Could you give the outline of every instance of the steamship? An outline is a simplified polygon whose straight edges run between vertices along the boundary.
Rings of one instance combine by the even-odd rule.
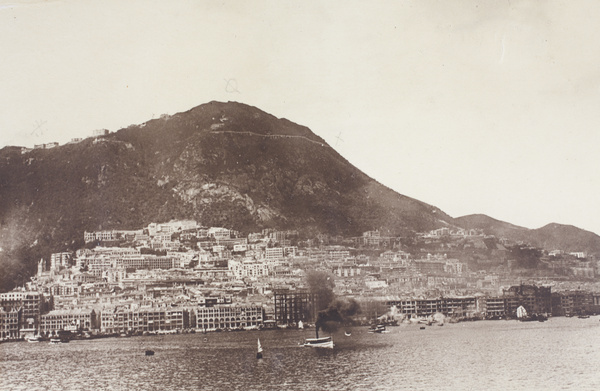
[[[333,349],[334,348],[334,344],[331,336],[327,337],[307,338],[302,346],[306,347],[325,348]]]

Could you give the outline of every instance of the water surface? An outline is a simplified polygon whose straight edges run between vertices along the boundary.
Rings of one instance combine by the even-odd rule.
[[[600,390],[600,316],[587,319],[553,318],[546,322],[486,321],[429,326],[423,331],[416,325],[405,325],[389,328],[389,334],[370,334],[363,328],[353,328],[351,337],[346,337],[343,330],[333,334],[336,347],[332,350],[304,348],[297,345],[307,337],[313,337],[314,330],[283,330],[154,336],[73,341],[67,344],[31,343],[22,342],[0,344],[0,389],[5,390],[291,390],[423,390],[441,389],[462,390],[558,390],[563,389]],[[264,359],[255,359],[257,338],[262,341]],[[145,356],[145,349],[155,350],[155,356]]]

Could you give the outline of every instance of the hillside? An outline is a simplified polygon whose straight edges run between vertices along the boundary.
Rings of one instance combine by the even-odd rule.
[[[306,235],[322,232],[332,234],[357,235],[366,230],[379,229],[391,234],[428,230],[452,223],[453,219],[437,208],[397,193],[371,179],[351,164],[307,128],[284,119],[279,119],[256,108],[238,103],[211,102],[184,112],[129,127],[103,137],[86,139],[81,142],[22,154],[18,148],[8,147],[0,151],[0,260],[3,272],[0,290],[28,279],[40,257],[47,257],[52,252],[81,247],[83,230],[140,228],[150,223],[183,218],[194,219],[208,226],[226,226],[246,233],[266,228],[297,229]]]
[[[534,245],[541,248],[552,249],[558,249],[569,252],[585,252],[589,254],[600,254],[600,236],[592,232],[581,229],[571,225],[564,225],[552,223],[538,229],[531,230],[529,234],[529,241]]]
[[[497,220],[485,215],[478,214],[459,217],[455,219],[455,223],[464,228],[473,228],[482,229],[485,234],[506,238],[515,241],[521,241],[549,251],[556,250],[560,250],[568,252],[585,252],[589,254],[600,254],[600,236],[594,233],[569,225],[564,225],[553,223],[537,229],[530,229],[513,225],[509,223]]]
[[[474,214],[456,218],[454,222],[462,228],[471,229],[481,229],[485,234],[508,238],[514,240],[519,240],[523,234],[530,230],[526,228],[522,227],[498,220],[482,214]]]

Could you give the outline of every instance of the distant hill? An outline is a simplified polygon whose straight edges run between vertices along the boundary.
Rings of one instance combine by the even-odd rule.
[[[535,246],[549,251],[554,250],[560,250],[568,252],[585,252],[589,254],[600,254],[600,236],[594,233],[569,225],[564,225],[552,223],[538,229],[530,229],[513,225],[509,223],[497,220],[485,215],[479,214],[457,217],[454,223],[464,228],[474,228],[481,229],[487,234],[503,237],[516,241],[523,241]]]
[[[564,251],[575,252],[583,251],[589,254],[600,254],[600,236],[592,232],[581,229],[571,225],[564,225],[552,223],[538,229],[531,230],[529,238],[530,242],[540,248],[553,249],[560,249]]]
[[[503,237],[512,239],[520,237],[529,230],[526,228],[518,226],[492,218],[486,215],[480,214],[474,214],[456,218],[455,223],[462,228],[471,229],[479,229],[483,230],[485,234],[494,235],[498,237]]]
[[[207,226],[224,226],[244,232],[259,231],[264,228],[296,229],[307,235],[319,232],[352,236],[367,230],[380,229],[385,235],[428,230],[452,224],[454,220],[438,208],[397,193],[373,180],[351,164],[308,128],[284,119],[279,119],[254,107],[234,102],[210,102],[187,111],[129,127],[108,135],[46,150],[37,149],[22,155],[19,148],[9,147],[0,150],[0,263],[3,271],[0,289],[7,289],[28,279],[40,257],[48,257],[50,252],[77,248],[82,245],[83,230],[133,229],[173,219],[194,219]]]

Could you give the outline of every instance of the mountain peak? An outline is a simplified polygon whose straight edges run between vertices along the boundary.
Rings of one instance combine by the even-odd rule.
[[[39,251],[60,251],[80,240],[84,232],[102,229],[134,229],[151,223],[176,219],[193,219],[206,226],[223,226],[243,232],[256,232],[264,228],[293,229],[309,234],[323,233],[356,236],[365,231],[378,229],[391,235],[403,232],[422,232],[451,223],[453,219],[438,209],[417,200],[399,194],[380,184],[353,166],[307,127],[274,116],[251,106],[236,102],[209,102],[186,111],[128,127],[107,135],[52,149],[15,153],[0,161],[0,201],[0,247],[25,254],[23,261],[32,265],[43,255]],[[28,247],[35,242],[37,251]]]

